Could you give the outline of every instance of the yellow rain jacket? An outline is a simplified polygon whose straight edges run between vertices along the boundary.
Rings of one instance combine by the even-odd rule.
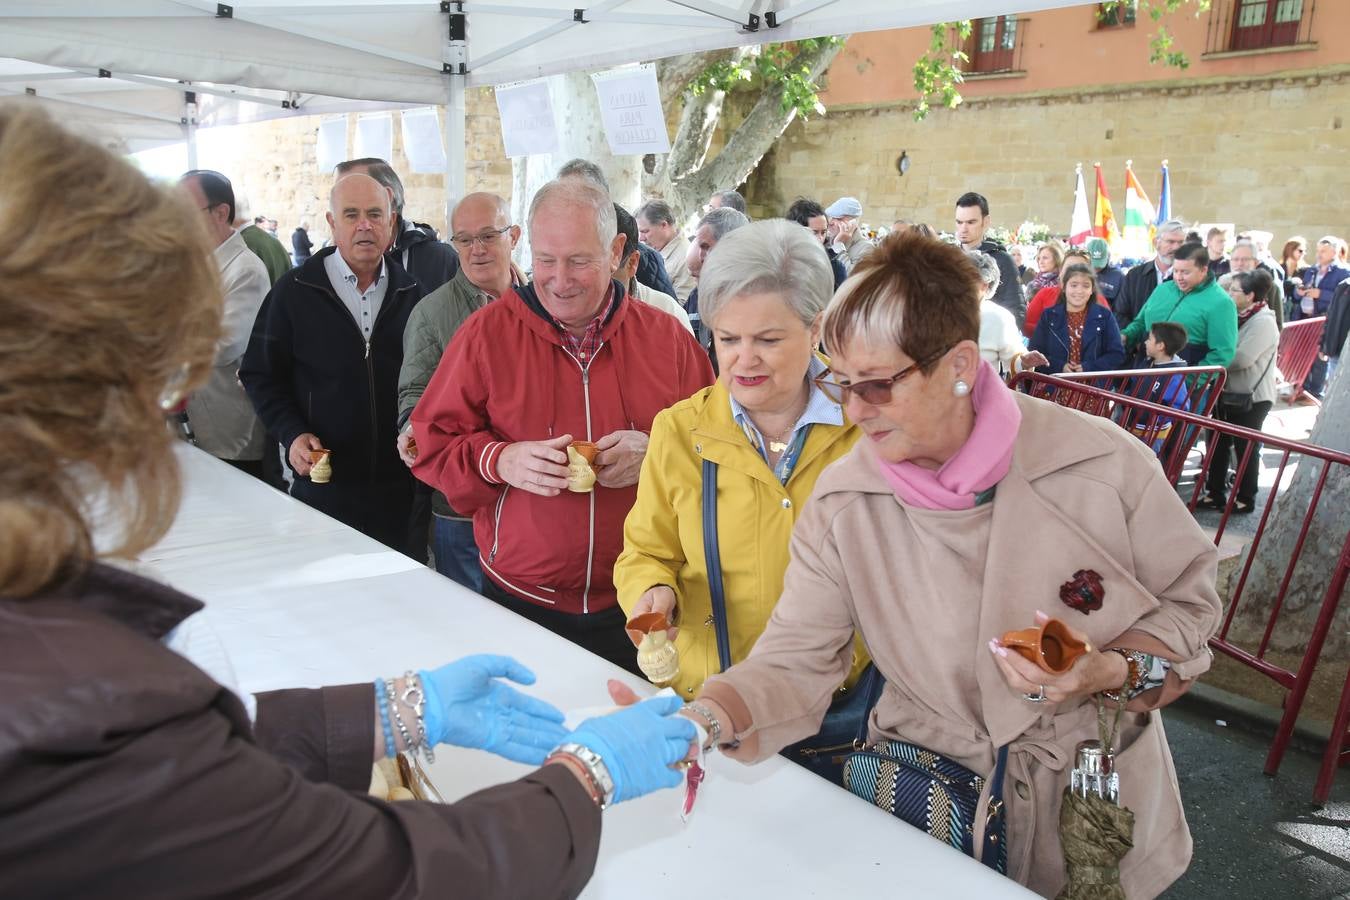
[[[656,415],[639,480],[637,499],[624,524],[624,548],[613,570],[619,605],[630,615],[639,598],[652,586],[668,585],[676,591],[680,675],[673,684],[679,696],[692,700],[707,677],[720,671],[703,542],[702,511],[702,463],[705,458],[718,465],[718,533],[733,662],[745,659],[764,629],[781,594],[792,528],[824,468],[847,453],[861,435],[856,426],[812,425],[797,464],[784,487],[734,420],[727,388],[720,381]],[[846,684],[851,686],[869,661],[860,640],[855,639],[855,664]]]

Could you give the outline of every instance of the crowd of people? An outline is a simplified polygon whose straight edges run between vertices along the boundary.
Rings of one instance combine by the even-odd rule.
[[[625,211],[595,164],[574,159],[532,197],[523,223],[500,195],[471,193],[454,207],[447,241],[405,217],[400,176],[382,159],[341,163],[328,202],[332,246],[302,253],[275,278],[238,228],[232,185],[222,173],[194,169],[169,191],[35,113],[0,111],[0,221],[29,222],[32,253],[0,263],[4,383],[0,399],[0,677],[38,686],[0,693],[0,783],[31,792],[0,840],[0,893],[74,895],[95,882],[133,893],[161,878],[246,892],[264,883],[322,895],[415,896],[447,883],[477,896],[576,896],[595,865],[603,807],[681,782],[677,764],[702,750],[754,763],[813,737],[869,670],[885,680],[869,719],[869,742],[909,742],[982,777],[1004,768],[1007,835],[1000,871],[1048,897],[1064,884],[1058,809],[1077,742],[1097,737],[1099,696],[1123,703],[1118,762],[1136,831],[1119,874],[1129,896],[1155,896],[1187,869],[1192,849],[1159,713],[1209,667],[1208,640],[1219,624],[1215,551],[1143,443],[1114,425],[1008,389],[1005,375],[1197,364],[1225,366],[1251,396],[1229,421],[1260,425],[1273,399],[1274,291],[1287,291],[1291,321],[1350,305],[1343,242],[1322,240],[1315,266],[1290,273],[1247,240],[1225,254],[1167,222],[1151,259],[1122,274],[1095,241],[1078,254],[1050,241],[1036,249],[1032,273],[992,238],[989,201],[972,191],[953,202],[953,242],[914,222],[876,243],[862,232],[859,200],[796,200],[783,218],[751,221],[740,193],[718,190],[689,234],[660,198]],[[567,732],[557,709],[506,684],[534,681],[519,661],[479,656],[369,684],[241,696],[202,672],[199,602],[106,563],[148,548],[172,522],[178,495],[163,413],[181,400],[200,448],[373,538],[635,674],[634,614],[662,613],[682,660],[674,696],[633,704]],[[362,795],[373,760],[440,744],[478,748],[540,767],[527,777],[446,806],[383,803]],[[1053,675],[1009,650],[1000,635],[1054,617],[1087,649],[1069,670]],[[79,484],[127,516],[120,543],[94,551],[92,517],[66,480],[78,468]],[[572,484],[569,448],[592,444],[593,489]],[[530,272],[511,262],[522,236],[531,244]],[[72,858],[62,848],[97,839],[102,851]],[[51,839],[39,847],[21,838],[36,821]],[[1236,500],[1250,506],[1256,486],[1244,474]],[[163,305],[159,284],[175,283],[179,303]],[[1209,484],[1209,502],[1224,503],[1223,478]],[[138,229],[113,229],[133,210]],[[285,456],[281,481],[267,462]]]

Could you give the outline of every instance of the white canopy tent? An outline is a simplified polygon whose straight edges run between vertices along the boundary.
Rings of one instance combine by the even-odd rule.
[[[446,106],[447,191],[453,198],[464,193],[463,156],[452,149],[464,144],[464,90],[469,87],[493,85],[581,69],[598,69],[696,51],[833,34],[926,25],[941,21],[1011,13],[1005,0],[746,0],[734,6],[724,0],[602,0],[584,9],[553,0],[406,2],[360,0],[249,0],[228,4],[197,0],[0,0],[0,58],[0,94],[34,97],[61,107],[64,115],[115,129],[130,145],[190,139],[193,127],[365,108],[433,104]],[[1035,9],[1080,5],[1083,0],[1030,0]]]

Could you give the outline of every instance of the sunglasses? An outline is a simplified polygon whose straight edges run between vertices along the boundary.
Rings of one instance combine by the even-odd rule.
[[[831,401],[843,406],[847,404],[850,394],[854,394],[865,403],[875,406],[885,405],[890,402],[894,386],[913,373],[936,362],[953,348],[949,347],[943,350],[904,368],[889,378],[877,379],[845,384],[833,380],[831,371],[827,370],[812,380]]]

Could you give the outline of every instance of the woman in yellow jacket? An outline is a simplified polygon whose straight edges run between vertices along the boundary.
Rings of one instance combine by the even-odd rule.
[[[726,609],[726,631],[732,663],[745,658],[765,627],[781,594],[792,528],[820,473],[852,447],[860,432],[812,381],[828,370],[817,354],[822,313],[833,292],[833,276],[825,253],[806,228],[785,220],[768,220],[747,225],[724,236],[705,262],[699,281],[700,314],[713,335],[720,381],[657,415],[640,475],[636,502],[626,520],[624,549],[613,571],[619,602],[629,617],[653,610],[667,615],[679,654],[680,674],[672,684],[681,698],[693,699],[706,677],[721,670],[705,543],[705,462],[715,467],[716,531]],[[850,685],[867,662],[858,643]]]

